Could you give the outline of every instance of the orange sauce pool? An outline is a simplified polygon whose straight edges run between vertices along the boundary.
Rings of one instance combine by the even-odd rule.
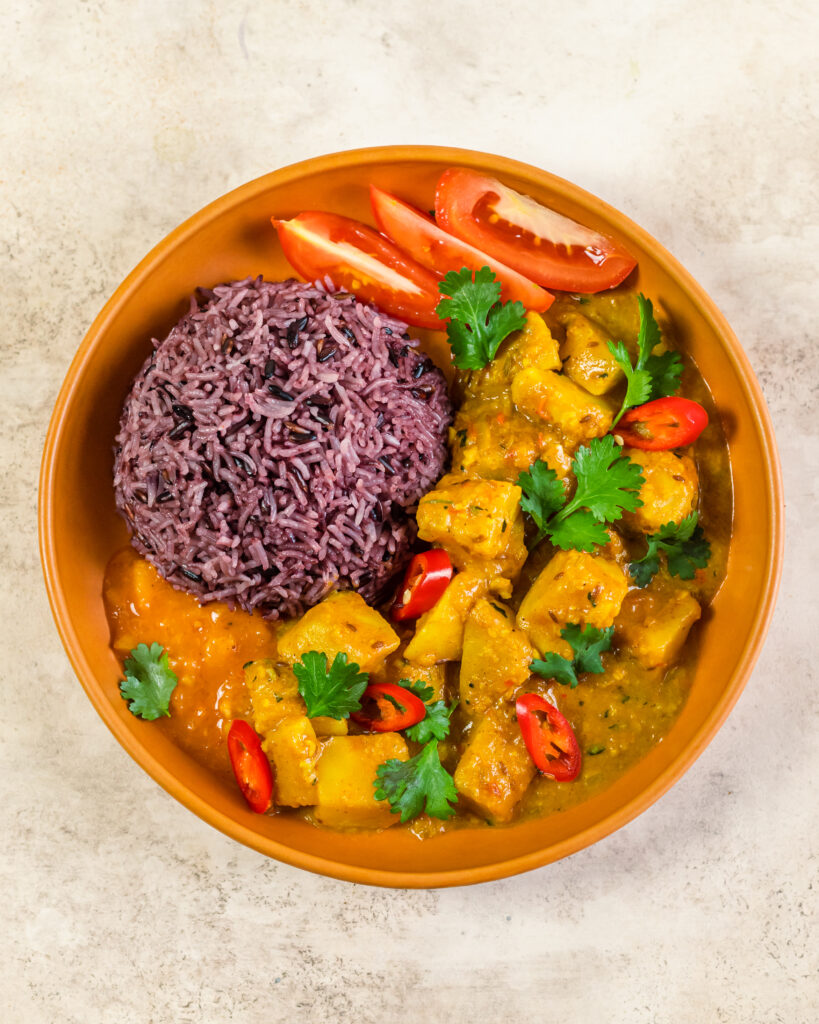
[[[254,659],[276,656],[276,627],[262,618],[217,602],[201,605],[194,596],[175,590],[149,563],[129,547],[118,551],[107,565],[104,582],[104,600],[111,633],[111,645],[122,660],[140,643],[159,643],[167,651],[169,663],[179,679],[170,702],[170,716],[153,724],[209,769],[230,770],[225,735],[233,717],[250,717],[249,697],[244,684],[243,664]]]

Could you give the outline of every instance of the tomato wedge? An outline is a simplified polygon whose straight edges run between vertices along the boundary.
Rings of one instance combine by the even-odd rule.
[[[443,325],[434,310],[440,298],[436,277],[367,225],[343,216],[327,212],[307,211],[289,220],[270,218],[277,231],[285,256],[297,272],[308,281],[330,277],[336,287],[350,291],[363,301],[373,303],[387,312],[416,326],[443,330]]]
[[[435,199],[436,219],[442,228],[490,255],[542,286],[579,293],[591,293],[614,287],[625,279],[636,265],[636,260],[617,242],[517,192],[495,179],[466,168],[449,168],[438,182]]]
[[[228,748],[232,769],[244,797],[253,811],[260,814],[265,812],[271,807],[273,791],[273,778],[270,764],[261,746],[261,739],[249,724],[241,719],[235,719],[231,724],[228,735]]]
[[[410,562],[407,571],[391,608],[391,616],[396,622],[416,618],[434,606],[448,586],[453,574],[453,566],[447,553],[441,549],[432,549],[414,556]]]
[[[400,731],[420,722],[426,716],[426,706],[420,698],[407,689],[397,684],[385,683],[373,683],[366,688],[362,696],[362,710],[351,714],[352,719],[362,727],[375,732],[385,732]]]
[[[529,753],[540,772],[556,781],[571,781],[579,775],[582,760],[579,745],[571,726],[563,715],[540,695],[533,693],[521,694],[516,703],[516,714],[521,733]]]
[[[626,412],[612,432],[618,434],[629,447],[645,450],[659,451],[692,445],[709,423],[707,411],[698,402],[680,397],[664,397],[636,407]]]
[[[372,185],[370,189],[371,204],[376,221],[381,231],[422,265],[441,275],[467,267],[474,272],[487,265],[501,283],[503,301],[519,301],[529,310],[543,312],[553,303],[554,296],[516,271],[504,265],[478,249],[443,230],[434,220],[400,199]]]

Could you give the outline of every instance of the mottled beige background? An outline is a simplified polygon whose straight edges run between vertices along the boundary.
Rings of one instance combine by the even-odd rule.
[[[817,248],[816,7],[808,1],[516,2],[342,0],[187,2],[180,0],[0,0],[0,227],[2,331],[0,478],[2,593],[0,736],[0,1020],[10,1024],[188,1022],[538,1022],[813,1024],[817,1010],[817,586]],[[95,714],[68,666],[46,606],[35,540],[36,477],[45,428],[59,384],[84,331],[115,285],[168,230],[221,193],[279,165],[324,152],[372,144],[421,142],[461,145],[519,157],[573,180],[625,211],[671,248],[722,307],[750,355],[771,407],[783,456],[789,520],[788,559],[770,639],[746,692],[723,730],[683,780],[653,808],[621,832],[563,862],[515,879],[470,889],[412,893],[372,890],[319,878],[269,861],[216,833],[161,791],[119,748]]]

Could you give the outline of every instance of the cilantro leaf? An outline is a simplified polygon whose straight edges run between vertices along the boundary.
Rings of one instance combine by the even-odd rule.
[[[461,369],[481,369],[493,359],[501,343],[509,334],[525,326],[525,309],[521,301],[500,303],[501,285],[490,268],[485,266],[473,273],[469,268],[448,272],[437,287],[444,297],[437,304],[436,313],[442,319],[448,319],[447,332],[454,365]]]
[[[547,679],[555,679],[558,683],[575,688],[578,684],[578,674],[583,672],[599,674],[604,671],[601,658],[602,653],[610,649],[614,633],[614,627],[599,629],[590,625],[582,627],[578,624],[569,624],[561,630],[561,637],[568,642],[575,654],[571,661],[553,652],[547,652],[542,659],[535,660],[530,665],[531,670]]]
[[[629,353],[623,342],[608,342],[608,347],[615,360],[626,376],[626,392],[620,409],[613,421],[613,425],[617,424],[624,413],[629,409],[660,397],[672,395],[679,386],[683,365],[678,353],[669,351],[653,356],[652,351],[662,340],[660,330],[654,315],[652,302],[640,293],[638,299],[640,321],[637,347],[637,361],[633,366]]]
[[[434,695],[434,688],[421,682],[420,680],[412,681],[408,679],[400,679],[398,685],[408,690],[425,702],[429,701]]]
[[[430,739],[443,740],[448,736],[450,729],[450,717],[458,704],[455,700],[449,707],[445,701],[440,700],[426,705],[426,715],[424,719],[412,726],[408,727],[405,731],[406,736],[411,740],[423,744],[427,743]]]
[[[169,666],[168,657],[162,646],[154,642],[149,647],[142,642],[130,652],[130,657],[124,661],[125,680],[121,681],[119,685],[122,697],[129,702],[129,710],[137,717],[151,721],[163,716],[170,716],[169,706],[171,695],[178,682],[176,675]]]
[[[544,461],[538,460],[530,466],[528,471],[520,473],[517,482],[523,493],[520,503],[522,510],[529,513],[538,528],[538,541],[547,533],[547,521],[555,513],[561,509],[566,500],[565,486],[554,470],[548,467]]]
[[[710,545],[698,523],[698,512],[693,511],[679,523],[670,522],[662,526],[658,532],[647,537],[647,550],[643,558],[631,563],[629,568],[632,578],[637,586],[645,588],[659,570],[660,564],[659,553],[665,552],[669,573],[684,580],[693,579],[697,568],[704,568],[708,563],[711,552]]]
[[[447,819],[455,813],[454,803],[458,795],[453,779],[440,762],[437,739],[430,739],[418,754],[406,761],[390,759],[378,766],[374,783],[376,800],[389,800],[392,813],[399,813],[402,824],[424,811],[431,816],[441,819]]]
[[[328,671],[328,656],[322,652],[311,651],[303,654],[301,659],[293,665],[293,671],[297,679],[299,692],[305,701],[308,717],[324,716],[336,719],[348,718],[351,712],[359,710],[361,698],[368,683],[368,674],[360,672],[358,664],[347,662],[347,653],[338,652]]]
[[[578,449],[572,464],[577,483],[575,495],[567,502],[564,487],[553,471],[540,462],[535,462],[527,473],[520,473],[517,482],[523,492],[521,507],[532,516],[539,529],[535,544],[546,535],[557,548],[592,551],[596,545],[605,545],[609,540],[604,524],[619,519],[624,511],[632,511],[642,504],[638,494],[644,480],[641,467],[624,455],[612,436],[608,435],[602,438],[592,438],[588,445]]]

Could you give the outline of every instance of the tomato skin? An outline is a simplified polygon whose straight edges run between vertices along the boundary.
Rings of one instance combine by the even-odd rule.
[[[505,301],[521,301],[526,309],[542,313],[554,302],[554,296],[527,278],[444,230],[432,219],[410,205],[371,184],[370,188],[371,206],[380,231],[425,267],[442,276],[450,271],[458,271],[467,266],[473,272],[488,265],[502,285],[501,297]]]
[[[453,574],[453,566],[448,554],[442,549],[437,548],[415,555],[410,562],[403,581],[397,592],[395,600],[389,612],[394,621],[402,621],[416,618],[434,606],[448,586]]]
[[[354,712],[350,717],[359,725],[373,732],[391,732],[403,730],[421,721],[426,716],[426,706],[420,698],[407,689],[396,684],[386,683],[373,683],[368,686],[361,699],[375,701],[381,714],[381,718],[374,718],[364,711]],[[401,712],[391,701],[395,701],[405,709]]]
[[[337,214],[315,211],[306,211],[289,220],[270,219],[277,231],[285,256],[297,272],[308,282],[330,276],[336,288],[350,291],[363,301],[375,304],[387,312],[415,326],[441,330],[445,327],[435,312],[440,297],[435,276],[366,224]]]
[[[516,714],[521,733],[529,753],[540,772],[556,781],[571,781],[579,775],[582,761],[579,745],[571,726],[563,715],[540,695],[535,693],[524,693],[516,700]],[[543,723],[538,717],[537,712],[544,714],[546,719]]]
[[[249,724],[241,719],[234,719],[231,724],[228,734],[228,748],[232,768],[238,784],[250,808],[256,813],[264,813],[271,807],[273,792],[273,778],[270,764],[261,746],[261,739]]]
[[[619,435],[629,447],[652,451],[668,450],[693,444],[708,424],[709,420],[706,410],[697,402],[679,397],[664,397],[628,410],[611,432]]]
[[[623,281],[636,265],[636,260],[619,243],[556,212],[517,192],[495,179],[473,170],[455,167],[445,171],[438,183],[435,199],[436,219],[442,228],[490,255],[544,287],[579,293],[592,293],[614,287]]]

